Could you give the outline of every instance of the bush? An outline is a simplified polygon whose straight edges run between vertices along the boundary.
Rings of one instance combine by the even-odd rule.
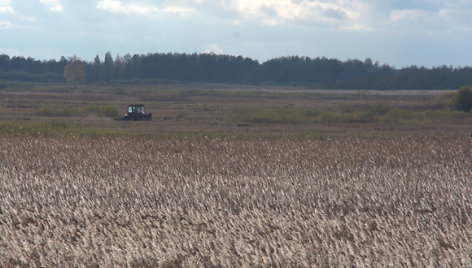
[[[427,108],[433,110],[455,110],[457,106],[456,104],[457,100],[457,92],[447,92],[439,95],[435,96],[428,101],[426,105]]]
[[[466,112],[470,112],[472,108],[472,87],[470,86],[468,87],[461,87],[458,92],[457,96],[456,105],[458,110],[461,110]]]

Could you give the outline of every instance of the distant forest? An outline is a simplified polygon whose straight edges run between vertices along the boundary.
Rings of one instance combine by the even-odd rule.
[[[109,51],[102,59],[97,55],[93,62],[84,62],[86,83],[145,83],[168,82],[198,82],[267,85],[301,85],[319,88],[346,89],[454,89],[467,85],[472,85],[472,67],[455,68],[446,66],[431,68],[413,66],[397,69],[388,65],[381,65],[373,63],[371,59],[342,61],[335,59],[293,56],[276,58],[261,63],[252,59],[238,56],[207,54],[163,53],[156,53],[144,55],[129,55],[113,57]],[[74,58],[62,57],[59,61],[55,60],[40,61],[30,57],[26,58],[17,56],[11,57],[4,54],[0,56],[0,80],[7,81],[41,82],[45,83],[56,82],[65,82],[64,73],[65,65]]]

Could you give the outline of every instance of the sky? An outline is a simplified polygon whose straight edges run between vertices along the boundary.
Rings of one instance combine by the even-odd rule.
[[[370,58],[374,61],[399,68],[413,65],[431,67],[446,65],[457,67],[472,66],[472,0],[171,0],[0,0],[0,54],[29,57],[44,60],[75,56],[91,62],[97,54],[102,59],[108,50],[113,55],[160,53],[212,53],[248,57],[261,61],[282,56],[299,56],[336,58],[341,60]]]

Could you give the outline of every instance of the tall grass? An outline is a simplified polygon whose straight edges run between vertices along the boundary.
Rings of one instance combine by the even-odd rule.
[[[1,135],[0,143],[0,267],[20,266],[57,267],[75,266],[186,267],[423,267],[472,267],[472,172],[469,137],[327,138],[312,140],[201,138],[178,138],[158,139],[122,137],[118,138],[41,137]]]

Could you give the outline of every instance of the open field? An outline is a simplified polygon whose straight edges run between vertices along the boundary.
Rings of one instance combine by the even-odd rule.
[[[90,86],[71,89],[61,86],[19,86],[0,90],[0,267],[57,267],[72,266],[101,267],[121,266],[140,267],[399,267],[472,267],[472,114],[448,109],[449,91],[358,91],[268,87],[258,88],[200,84],[138,86]],[[125,122],[112,120],[125,112],[127,104],[143,103],[154,116],[151,122]]]
[[[31,122],[57,122],[84,128],[97,128],[116,131],[126,134],[140,134],[160,136],[190,135],[209,136],[288,136],[311,137],[341,135],[339,136],[392,135],[425,135],[448,134],[471,135],[472,114],[444,109],[444,101],[434,99],[448,91],[381,91],[319,90],[284,87],[252,87],[204,84],[165,84],[144,86],[86,86],[74,89],[56,85],[9,88],[0,91],[0,122],[16,124],[24,129],[28,129]],[[147,111],[153,113],[153,120],[149,122],[122,122],[111,120],[125,113],[127,104],[142,103],[146,105]]]
[[[339,137],[310,140],[261,138],[248,139],[232,138],[177,138],[118,137],[112,138],[4,136],[0,140],[1,163],[0,170],[0,266],[96,266],[229,267],[233,266],[292,267],[338,267],[342,266],[371,267],[472,267],[472,187],[471,142],[469,137]]]

